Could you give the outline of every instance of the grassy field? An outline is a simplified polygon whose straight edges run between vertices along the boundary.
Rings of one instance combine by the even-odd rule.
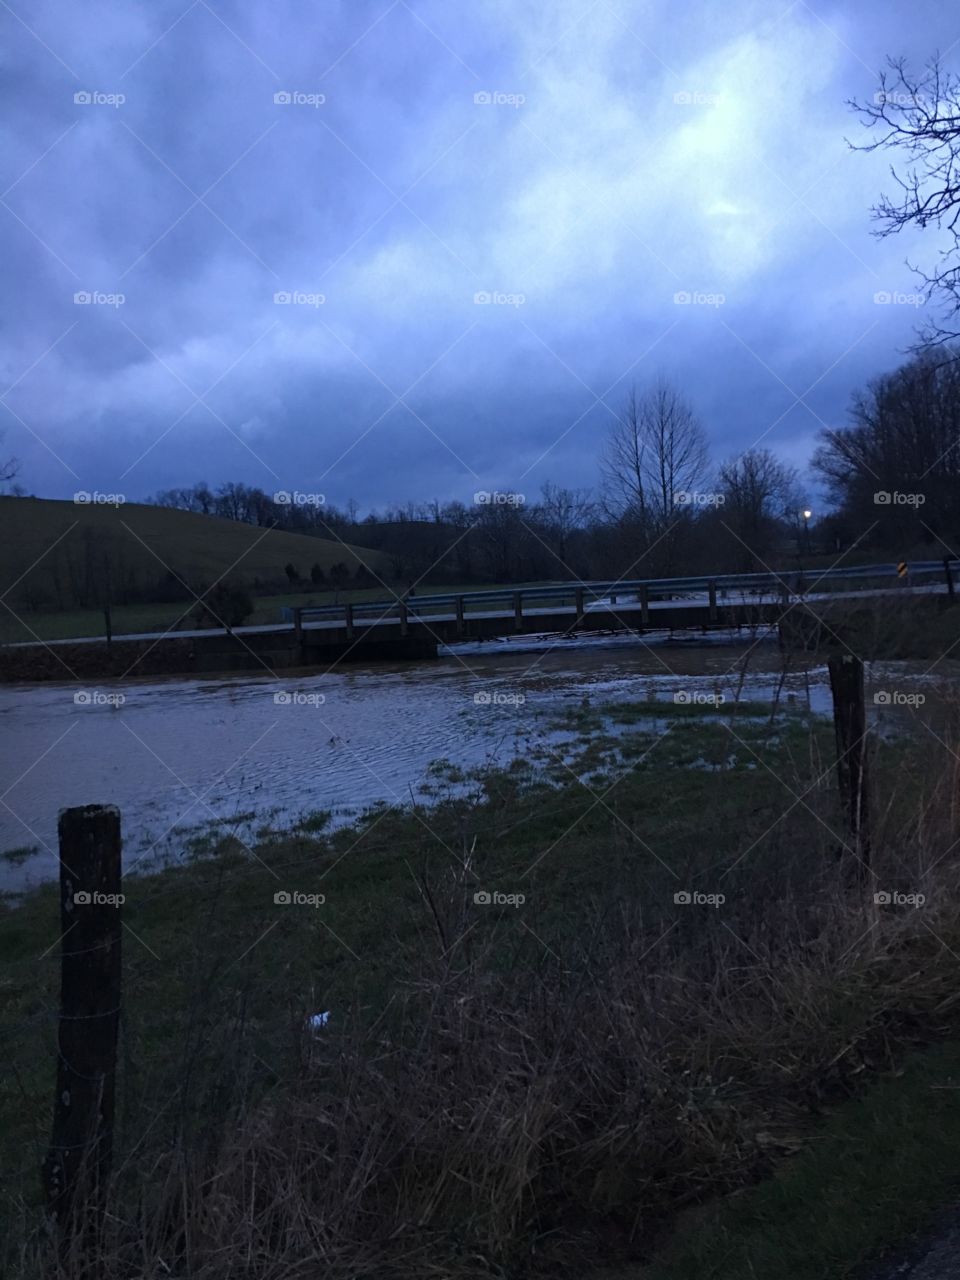
[[[657,703],[615,707],[584,706],[556,721],[556,738],[509,769],[464,776],[440,761],[431,772],[429,807],[373,810],[356,828],[327,833],[322,812],[247,849],[221,824],[192,840],[183,866],[126,880],[125,1003],[116,1184],[111,1193],[111,1233],[97,1275],[204,1275],[372,1277],[582,1275],[606,1259],[622,1277],[784,1275],[771,1261],[781,1227],[792,1263],[808,1238],[815,1262],[786,1274],[844,1276],[867,1255],[922,1221],[960,1171],[953,1121],[934,1148],[929,1177],[915,1167],[924,1136],[939,1131],[944,1105],[927,1087],[955,1081],[956,1053],[898,1074],[916,1046],[959,1038],[956,990],[960,921],[953,815],[954,775],[920,743],[877,744],[874,876],[865,889],[850,880],[831,774],[832,730],[797,711],[750,704],[705,714]],[[35,1174],[49,1125],[56,1028],[57,893],[48,887],[0,916],[1,1024],[10,1068],[0,1080],[0,1126],[9,1274],[38,1275],[43,1251]],[[672,1245],[669,1227],[683,1205],[717,1203],[722,1216],[697,1235],[686,1217]],[[860,1216],[822,1211],[826,1170],[841,1206],[866,1189],[876,1202]],[[873,888],[925,892],[924,909],[878,908]],[[326,896],[321,906],[276,903],[277,891]],[[329,1009],[329,1025],[315,1037],[305,1032],[305,1018]],[[844,1158],[827,1165],[831,1141],[846,1144]],[[915,1118],[916,1141],[895,1142]],[[899,1212],[882,1213],[903,1187]]]
[[[234,574],[249,583],[286,583],[285,565],[290,562],[304,578],[316,562],[327,572],[333,564],[344,562],[352,573],[361,562],[382,577],[387,562],[381,553],[350,547],[333,540],[259,528],[242,523],[176,510],[131,503],[116,506],[0,496],[0,577],[7,600],[42,638],[64,638],[65,629],[77,636],[102,632],[102,616],[93,623],[94,610],[80,612],[57,607],[70,599],[69,583],[85,583],[90,575],[116,600],[124,587],[158,584],[169,571],[200,590],[225,574]],[[152,629],[156,618],[173,620],[178,606],[146,606],[130,608],[131,629]],[[8,613],[2,639],[31,639],[31,635]]]
[[[908,1055],[896,1070],[871,1083],[863,1094],[835,1109],[807,1135],[806,1145],[769,1180],[714,1206],[685,1215],[675,1229],[675,1239],[655,1266],[621,1273],[620,1280],[729,1280],[789,1276],[791,1280],[841,1280],[845,1276],[864,1275],[863,1259],[885,1252],[890,1243],[904,1241],[930,1225],[943,1207],[955,1204],[960,1185],[960,1108],[955,1104],[960,1083],[960,1043],[953,1042]]]
[[[105,632],[104,616],[101,610],[70,609],[38,612],[19,610],[17,618],[9,613],[0,617],[0,643],[44,641],[104,636]],[[284,607],[329,605],[335,603],[389,600],[404,592],[406,584],[393,584],[385,579],[383,584],[362,588],[333,589],[254,596],[255,609],[243,625],[281,624]],[[194,602],[178,601],[173,603],[114,606],[111,611],[113,635],[160,631],[178,625],[182,628],[190,626]],[[420,595],[499,590],[498,584],[478,584],[424,585],[419,588]],[[508,589],[519,589],[523,586],[541,584],[509,584]]]

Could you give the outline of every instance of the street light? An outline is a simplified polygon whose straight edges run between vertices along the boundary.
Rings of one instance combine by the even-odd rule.
[[[802,513],[804,521],[804,535],[805,549],[808,555],[810,551],[809,530],[809,521],[813,513],[810,509],[804,509]]]

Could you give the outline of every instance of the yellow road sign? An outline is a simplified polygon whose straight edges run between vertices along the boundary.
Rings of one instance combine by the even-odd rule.
[[[899,562],[897,566],[897,571],[898,577],[903,578],[908,577],[908,566],[906,562]]]

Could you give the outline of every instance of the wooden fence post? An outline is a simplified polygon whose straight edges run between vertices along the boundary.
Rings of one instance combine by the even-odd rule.
[[[88,1243],[99,1239],[104,1209],[103,1193],[111,1162],[114,1113],[116,1051],[121,999],[121,842],[120,813],[112,806],[92,805],[63,810],[59,817],[61,955],[61,990],[58,1038],[59,1046],[52,1138],[42,1169],[45,1200],[60,1232],[63,1248],[80,1229]]]
[[[839,791],[846,821],[854,840],[855,852],[861,864],[859,869],[862,875],[868,869],[870,856],[869,815],[869,796],[866,757],[866,723],[863,661],[858,657],[846,653],[829,657],[828,666],[833,702]]]

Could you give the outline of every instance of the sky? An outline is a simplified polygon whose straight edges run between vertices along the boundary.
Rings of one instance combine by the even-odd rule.
[[[885,57],[905,55],[916,68],[938,50],[952,68],[960,60],[946,6],[927,0],[713,2],[661,0],[272,0],[268,6],[222,0],[153,0],[120,4],[13,0],[0,6],[3,56],[2,241],[5,264],[0,335],[0,457],[16,455],[27,492],[63,498],[82,490],[140,498],[166,487],[240,480],[269,492],[298,490],[367,509],[397,502],[461,499],[491,488],[535,495],[544,482],[596,489],[602,443],[628,391],[664,375],[680,387],[704,424],[716,460],[759,444],[804,469],[821,430],[845,424],[852,392],[901,362],[924,315],[910,263],[933,264],[936,232],[876,239],[869,208],[891,184],[888,156],[850,151],[868,136],[846,100],[873,96]]]

